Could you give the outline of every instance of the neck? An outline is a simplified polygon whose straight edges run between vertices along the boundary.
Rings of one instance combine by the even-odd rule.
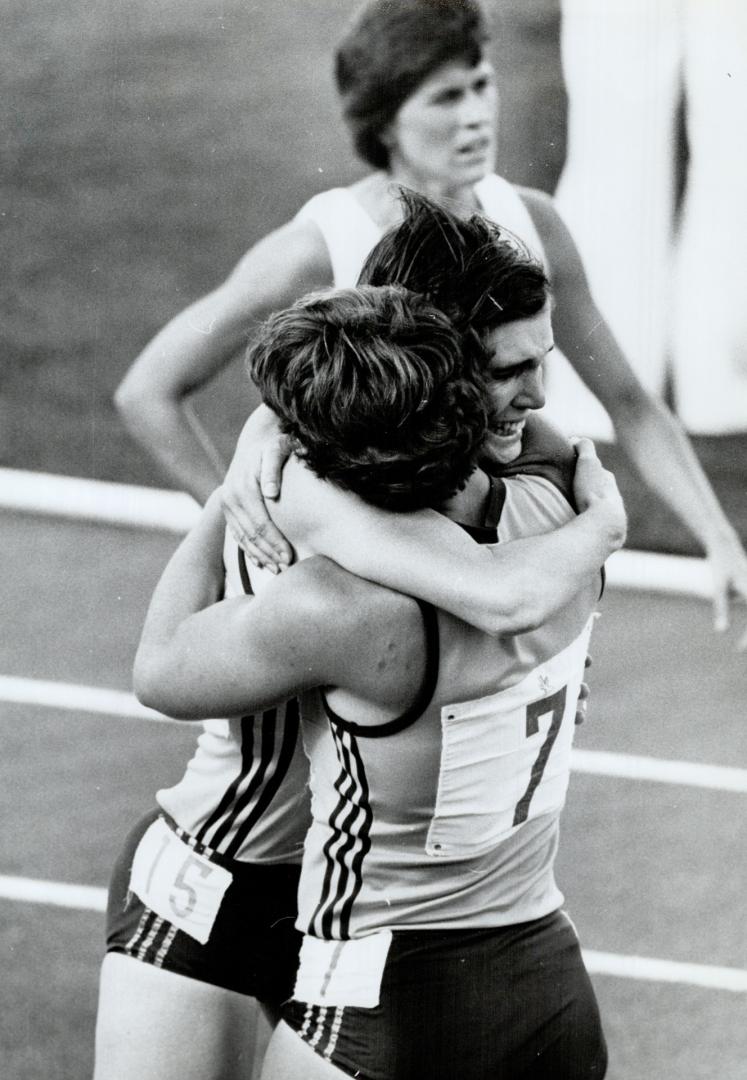
[[[451,185],[439,181],[433,178],[425,178],[410,172],[404,164],[392,159],[388,173],[389,182],[415,191],[437,202],[444,200],[457,204],[456,209],[465,209],[469,211],[480,210],[480,204],[473,184]]]

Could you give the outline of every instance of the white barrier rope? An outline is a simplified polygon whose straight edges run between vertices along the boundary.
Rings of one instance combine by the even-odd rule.
[[[623,779],[682,785],[743,794],[747,794],[747,769],[743,768],[640,756],[617,752],[597,751],[573,748],[571,762],[573,772]],[[40,707],[108,717],[193,726],[200,723],[195,721],[176,721],[141,705],[132,693],[112,689],[8,675],[0,675],[0,702],[36,708]]]
[[[197,503],[186,493],[176,491],[13,469],[0,469],[0,510],[61,517],[120,526],[158,530],[182,534],[193,524],[199,511]],[[627,550],[614,554],[606,565],[609,585],[619,588],[682,594],[705,598],[711,595],[710,568],[704,559]]]
[[[94,522],[183,533],[194,523],[199,511],[198,505],[192,497],[182,492],[22,470],[0,469],[0,509],[33,514],[57,516]]]
[[[154,529],[182,534],[193,524],[199,512],[198,504],[186,492],[124,484],[15,469],[0,469],[0,510],[71,518],[81,521],[145,529]],[[705,559],[638,551],[618,551],[610,558],[607,565],[608,583],[618,589],[634,589],[706,597],[711,595],[710,571]]]

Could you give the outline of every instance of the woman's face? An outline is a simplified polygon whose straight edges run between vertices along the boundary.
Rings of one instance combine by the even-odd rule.
[[[485,59],[472,68],[460,60],[444,64],[427,77],[399,109],[395,117],[382,134],[382,140],[390,152],[390,171],[395,178],[416,189],[447,194],[477,182],[494,169],[497,110],[498,102],[492,65]]]

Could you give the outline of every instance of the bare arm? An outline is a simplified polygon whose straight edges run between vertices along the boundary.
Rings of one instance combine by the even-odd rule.
[[[131,435],[157,460],[169,477],[203,503],[222,479],[226,466],[187,402],[189,395],[217,374],[248,342],[253,323],[286,306],[311,289],[331,283],[331,269],[324,240],[314,224],[290,222],[258,243],[242,259],[224,283],[173,318],[142,351],[115,392],[115,403]]]
[[[300,555],[324,554],[358,576],[418,597],[448,611],[490,634],[519,633],[538,626],[570,599],[586,579],[624,542],[625,516],[614,480],[601,466],[588,439],[582,441],[576,483],[576,499],[583,512],[570,523],[551,533],[510,542],[493,548],[477,545],[455,524],[433,510],[399,515],[372,507],[316,477],[293,457],[284,470],[282,494],[272,513],[282,531],[294,541]]]
[[[401,692],[402,675],[393,662],[389,635],[369,634],[376,613],[365,606],[364,584],[325,559],[308,558],[269,584],[258,596],[219,601],[223,584],[223,521],[218,490],[210,498],[200,518],[169,561],[151,600],[134,666],[134,685],[141,702],[187,720],[257,710],[311,686],[331,685],[367,691],[374,697]],[[373,532],[371,550],[380,555],[379,540],[394,550],[394,564],[379,566],[382,583],[396,585],[402,576],[422,578],[423,594],[436,602],[448,598],[448,608],[493,632],[512,633],[530,629],[569,597],[602,560],[608,548],[622,541],[613,480],[600,469],[589,442],[581,447],[579,472],[590,474],[579,489],[590,504],[576,520],[552,533],[487,549],[473,542],[464,532],[437,514],[396,515],[404,526],[401,543],[391,546],[391,515],[363,507]],[[314,477],[298,463],[291,463],[285,486],[294,498],[303,493],[307,479],[313,483],[309,494],[322,500],[322,511],[341,511],[329,540],[333,544],[349,520],[361,526],[354,502]],[[437,525],[446,525],[464,572],[443,586],[418,569],[424,534],[438,536]],[[360,554],[359,544],[343,540],[340,548],[351,563],[376,564],[376,554]],[[413,673],[407,640],[419,642],[415,625],[405,635],[398,667]],[[314,514],[309,516],[311,539],[326,542],[327,534]],[[478,622],[472,610],[473,603],[487,613],[483,592],[491,594],[490,614]],[[372,652],[379,637],[387,654],[378,665]],[[383,625],[388,624],[392,608],[383,612]],[[453,553],[442,562],[451,571]],[[398,547],[407,565],[399,566]],[[374,596],[392,598],[377,588]],[[302,555],[312,553],[306,541]]]
[[[697,537],[711,563],[714,577],[714,603],[717,629],[724,629],[728,623],[728,587],[747,598],[747,558],[735,530],[729,523],[681,426],[663,403],[650,395],[642,386],[592,298],[577,247],[549,197],[540,192],[521,192],[542,240],[549,263],[556,305],[553,320],[558,344],[589,389],[596,395],[611,417],[619,443],[647,483]]]
[[[194,719],[222,713],[215,700],[214,687],[220,687],[221,701],[229,714],[249,707],[245,674],[262,675],[254,670],[254,661],[264,659],[264,649],[275,647],[274,623],[263,618],[263,606],[260,600],[248,596],[220,602],[223,580],[222,555],[224,525],[217,492],[209,499],[199,520],[179,546],[164,570],[152,597],[134,664],[134,687],[140,700],[179,718]],[[245,631],[246,621],[243,612],[252,617],[248,623],[263,632],[255,641],[250,641]],[[282,655],[288,674],[300,670],[291,651]],[[208,657],[212,667],[206,687],[204,663]],[[270,690],[278,692],[274,700],[282,700],[282,687],[273,685]]]
[[[307,688],[322,685],[344,686],[377,700],[400,702],[403,687],[410,688],[422,648],[422,618],[413,602],[368,585],[324,558],[308,558],[268,585],[257,597],[243,597],[217,602],[223,581],[222,559],[224,527],[216,492],[208,502],[198,522],[172,556],[152,596],[135,662],[134,686],[141,701],[172,716],[185,719],[241,714],[265,708]],[[371,634],[371,626],[389,627],[394,616],[397,632]]]

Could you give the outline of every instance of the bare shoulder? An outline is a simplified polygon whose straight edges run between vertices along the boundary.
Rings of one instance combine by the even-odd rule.
[[[278,584],[279,604],[272,600],[272,618],[278,620],[275,631],[281,634],[280,649],[304,652],[316,674],[315,684],[340,687],[383,704],[409,702],[413,680],[419,685],[425,660],[425,632],[419,604],[412,598],[356,577],[325,557],[317,556],[304,560],[282,574]],[[285,634],[279,629],[285,624]]]
[[[548,237],[552,240],[558,229],[564,229],[562,220],[558,212],[552,196],[542,190],[526,187],[517,187],[517,191],[527,209],[544,243]]]
[[[244,255],[235,268],[229,280],[239,286],[247,284],[283,290],[291,300],[314,288],[326,287],[332,281],[332,269],[327,247],[319,228],[311,221],[292,219],[260,240]]]

